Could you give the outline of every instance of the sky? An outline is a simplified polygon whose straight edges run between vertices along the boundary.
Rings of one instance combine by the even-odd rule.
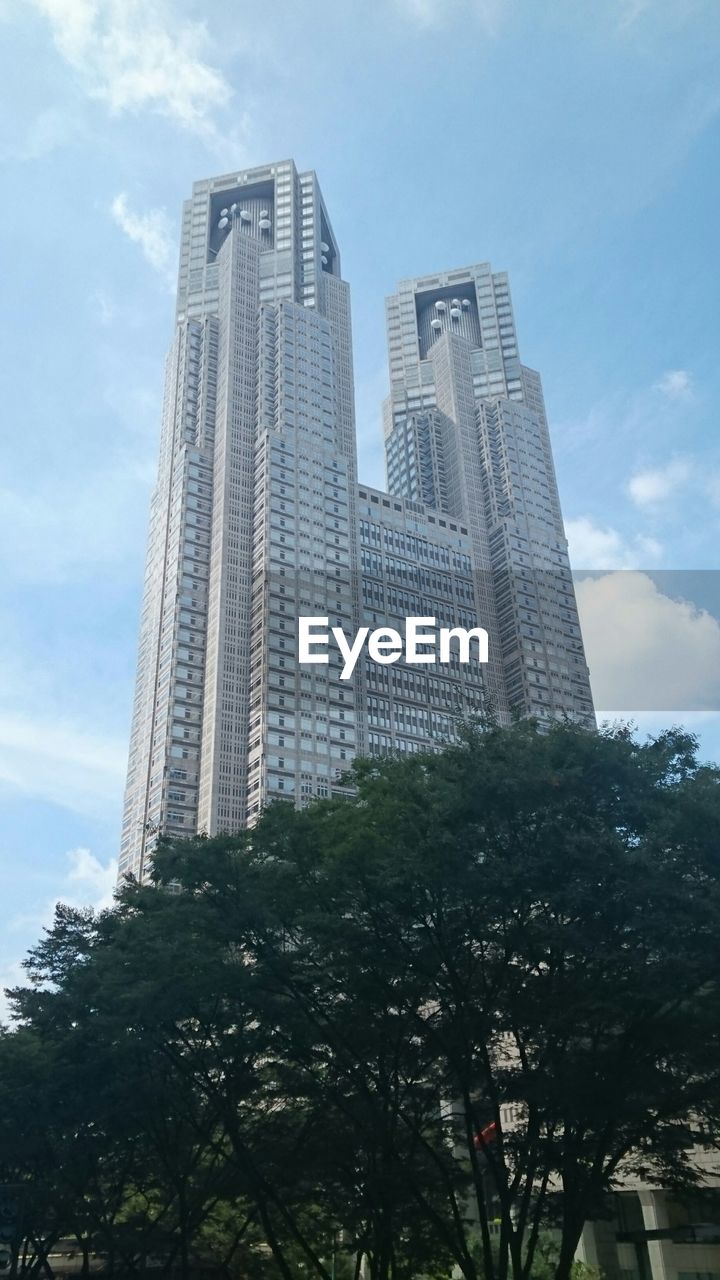
[[[643,732],[681,721],[699,732],[705,758],[720,759],[720,603],[716,569],[720,505],[717,219],[720,191],[720,3],[712,0],[315,0],[213,0],[0,0],[0,248],[1,560],[0,691],[0,888],[5,926],[0,937],[0,984],[19,980],[21,959],[51,917],[54,901],[107,904],[112,891],[127,747],[149,496],[156,465],[164,355],[171,337],[180,207],[195,179],[290,157],[318,173],[352,290],[360,477],[383,485],[380,406],[387,387],[383,302],[400,278],[486,261],[509,272],[522,360],[542,374],[573,565],[594,572],[578,581],[578,594],[596,701],[602,715],[631,713]]]

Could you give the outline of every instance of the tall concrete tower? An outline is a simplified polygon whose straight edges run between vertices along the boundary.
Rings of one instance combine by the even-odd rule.
[[[183,836],[244,828],[275,798],[299,803],[344,791],[343,774],[355,755],[433,749],[454,736],[458,717],[491,708],[504,721],[515,711],[548,719],[561,713],[589,720],[592,709],[538,375],[518,361],[507,279],[483,266],[405,282],[388,304],[391,393],[385,412],[389,494],[357,484],[349,289],[340,274],[340,253],[315,175],[284,162],[197,183],[184,207],[175,334],[168,357],[157,485],[153,491],[119,872],[145,875],[158,833]],[[322,617],[352,638],[360,626],[403,628],[406,617],[434,617],[440,626],[484,627],[491,637],[488,664],[463,664],[457,651],[432,666],[363,657],[347,680],[339,650],[312,666],[298,663],[298,617]]]
[[[507,274],[493,272],[487,263],[402,282],[386,303],[391,392],[384,406],[388,489],[463,520],[470,530],[478,609],[496,643],[491,646],[491,670],[511,712],[547,721],[561,715],[591,723],[593,708],[562,519],[540,377],[520,362]]]
[[[167,364],[158,481],[153,493],[119,872],[143,875],[158,831],[179,835],[245,827],[272,795],[328,794],[328,782],[356,751],[356,685],[340,681],[337,665],[299,673],[293,660],[297,615],[323,613],[332,587],[333,621],[350,632],[357,627],[358,599],[355,570],[356,468],[349,290],[340,275],[340,253],[316,178],[285,162],[197,183],[184,207],[175,334]]]

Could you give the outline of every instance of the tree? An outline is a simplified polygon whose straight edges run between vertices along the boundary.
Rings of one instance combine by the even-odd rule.
[[[428,1158],[422,1148],[409,1157],[408,1144],[418,1145],[412,1135],[404,1136],[404,1159],[387,1133],[399,1122],[390,1096],[401,1087],[406,1095],[412,1088],[416,1112],[423,1104],[428,1127],[441,1128],[436,1086],[418,1066],[408,1026],[388,1011],[377,1029],[363,1007],[365,984],[357,967],[352,995],[346,987],[336,998],[315,939],[290,931],[282,909],[292,888],[277,881],[275,856],[254,833],[251,837],[194,842],[164,849],[157,858],[157,880],[183,885],[181,894],[159,895],[156,889],[128,886],[120,907],[124,954],[132,958],[136,979],[124,968],[111,1006],[131,1026],[146,1018],[148,974],[160,972],[151,960],[157,949],[179,956],[171,972],[188,974],[169,1002],[162,991],[151,1002],[153,1023],[165,1053],[214,1117],[226,1145],[227,1157],[255,1209],[281,1274],[293,1275],[296,1257],[315,1275],[331,1276],[329,1255],[369,1258],[372,1275],[378,1277],[446,1257],[447,1250],[426,1227],[431,1178],[407,1171]],[[264,822],[263,834],[272,846],[279,809]],[[451,1177],[458,1175],[449,1151],[443,1155]],[[347,1027],[353,1026],[361,1042],[353,1047]],[[421,1202],[408,1185],[425,1187]],[[346,919],[340,930],[349,937],[351,922]],[[344,1042],[334,1034],[345,1023]]]
[[[556,1279],[569,1280],[582,1227],[617,1178],[631,1167],[680,1186],[696,1178],[692,1141],[714,1142],[717,1131],[720,1008],[719,771],[698,765],[693,738],[673,730],[641,746],[624,727],[597,734],[562,723],[543,733],[527,722],[513,728],[469,727],[462,743],[435,755],[360,761],[353,769],[354,795],[295,809],[275,804],[250,834],[161,843],[151,885],[127,884],[114,910],[94,918],[65,910],[29,960],[30,987],[11,993],[19,1028],[5,1038],[11,1055],[49,1049],[69,1090],[52,1129],[58,1152],[71,1134],[80,1153],[75,1186],[49,1182],[40,1215],[47,1231],[65,1231],[69,1221],[130,1261],[155,1246],[187,1275],[198,1252],[213,1247],[227,1266],[240,1257],[248,1274],[358,1276],[363,1255],[375,1280],[448,1275],[453,1265],[469,1280],[527,1280],[550,1267],[545,1231],[557,1229]],[[26,1175],[43,1182],[39,1162]]]
[[[549,1216],[558,1215],[561,1235],[557,1277],[568,1276],[582,1227],[619,1171],[634,1165],[673,1181],[692,1180],[689,1119],[706,1110],[717,1086],[718,990],[718,771],[697,766],[694,740],[674,731],[640,747],[624,728],[598,735],[564,724],[543,735],[527,723],[510,730],[470,731],[465,745],[437,755],[359,764],[354,800],[281,816],[287,829],[284,845],[269,825],[274,874],[295,875],[292,909],[302,934],[320,928],[321,954],[329,954],[326,919],[349,921],[374,957],[380,984],[374,1002],[410,1010],[424,1055],[443,1065],[445,1097],[456,1101],[457,1139],[471,1181],[486,1276],[530,1276],[539,1231]],[[488,1119],[497,1124],[498,1141],[481,1150],[474,1139]],[[499,1255],[491,1249],[490,1214],[501,1219]],[[350,958],[344,978],[352,991],[354,966]]]
[[[157,966],[143,988],[141,971],[129,965],[134,999],[142,1003],[144,1020],[129,1025],[123,1005],[123,951],[130,940],[127,924],[119,911],[94,915],[60,906],[53,926],[26,962],[32,986],[9,993],[21,1027],[0,1041],[0,1081],[13,1103],[11,1113],[26,1135],[23,1142],[8,1136],[7,1149],[23,1157],[17,1173],[30,1186],[37,1257],[47,1271],[48,1246],[71,1232],[83,1250],[86,1269],[90,1250],[103,1252],[109,1269],[134,1270],[145,1256],[158,1253],[188,1276],[190,1244],[222,1200],[236,1193],[224,1153],[218,1147],[213,1117],[207,1115],[201,1096],[184,1087],[185,1079],[162,1054],[156,1030],[159,991],[171,989],[176,976],[187,990],[189,975],[179,976],[176,958],[167,946],[144,960]]]

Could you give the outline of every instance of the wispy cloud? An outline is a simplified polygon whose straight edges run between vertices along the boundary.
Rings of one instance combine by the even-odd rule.
[[[420,27],[432,28],[454,17],[474,17],[488,30],[495,31],[505,15],[512,8],[512,0],[395,0],[396,5],[402,14],[406,16]]]
[[[658,391],[669,399],[685,401],[691,400],[694,395],[694,391],[692,375],[685,369],[666,371],[654,385],[654,389]]]
[[[212,45],[205,24],[179,16],[177,7],[160,0],[28,0],[47,19],[57,51],[78,76],[89,96],[105,103],[113,114],[151,109],[167,117],[185,129],[210,139],[214,133],[214,113],[226,105],[233,92],[221,71],[207,60]]]
[[[117,314],[117,306],[111,297],[102,289],[97,289],[92,295],[89,300],[89,304],[102,326],[110,326],[116,318]]]
[[[663,467],[639,471],[630,478],[627,488],[630,496],[635,505],[642,508],[655,506],[665,501],[685,487],[692,475],[690,463],[685,459],[673,459]]]
[[[568,457],[575,455],[586,477],[586,489],[600,481],[597,497],[607,511],[619,493],[648,518],[656,534],[659,517],[664,521],[661,538],[666,525],[680,518],[679,501],[670,505],[670,499],[684,500],[691,494],[702,501],[714,501],[720,489],[713,479],[719,473],[716,450],[703,449],[683,456],[673,455],[673,445],[680,437],[693,443],[697,438],[703,399],[696,393],[693,375],[688,369],[669,369],[637,390],[617,394],[591,406],[584,420],[557,424],[553,431],[554,443]],[[640,532],[627,535],[601,521],[585,502],[582,514],[569,522],[577,567],[632,567],[654,565],[657,559],[658,543]],[[608,486],[608,465],[615,473],[612,487]],[[623,529],[625,521],[614,512],[613,518]]]
[[[705,477],[704,484],[704,490],[711,503],[715,507],[720,508],[720,470]]]
[[[127,739],[100,734],[88,724],[55,717],[50,711],[44,713],[40,712],[0,711],[0,785],[6,790],[43,800],[74,812],[94,817],[105,814],[109,806],[116,806],[121,793],[127,758]]]
[[[659,542],[653,538],[637,534],[630,538],[625,537],[615,528],[596,524],[587,516],[565,522],[566,532],[568,538],[571,563],[576,570],[597,570],[630,569],[651,566],[657,562],[663,552]]]
[[[618,445],[618,456],[626,456],[628,440],[642,451],[652,443],[656,448],[665,439],[678,437],[678,415],[681,408],[688,417],[696,413],[698,406],[693,377],[689,370],[665,370],[655,380],[637,388],[623,390],[590,406],[584,420],[556,424],[553,431],[554,441],[561,440],[565,452],[581,452],[585,457],[594,453],[606,460],[609,446]]]
[[[646,13],[652,0],[620,0],[618,7],[619,12],[618,23],[619,29],[621,30],[631,27],[642,15]]]
[[[615,0],[617,28],[621,33],[629,31],[641,23],[650,20],[664,27],[673,27],[681,25],[696,17],[698,12],[703,8],[705,0]]]
[[[176,237],[172,222],[165,211],[161,209],[151,209],[141,213],[132,212],[128,204],[127,194],[123,192],[115,197],[111,205],[111,215],[118,226],[131,241],[139,246],[146,260],[163,279],[170,289],[174,289],[176,281],[176,256],[177,250]]]
[[[15,119],[12,123],[12,134],[0,143],[0,160],[30,162],[41,160],[57,149],[80,137],[83,131],[83,125],[75,113],[50,107],[39,112],[36,117],[22,127]]]

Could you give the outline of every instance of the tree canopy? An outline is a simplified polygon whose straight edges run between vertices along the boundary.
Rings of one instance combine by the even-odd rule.
[[[151,1254],[187,1275],[193,1259],[203,1258],[240,1276],[358,1276],[363,1256],[373,1280],[450,1276],[453,1267],[470,1280],[529,1280],[542,1269],[538,1248],[550,1226],[557,1230],[556,1278],[567,1280],[584,1222],[601,1210],[603,1197],[630,1170],[680,1188],[698,1179],[698,1151],[716,1142],[720,1067],[720,770],[699,764],[694,739],[674,729],[642,744],[623,726],[597,733],[564,723],[543,733],[527,721],[510,729],[470,726],[461,743],[435,754],[358,761],[352,770],[353,795],[295,808],[274,804],[251,832],[159,844],[151,884],[126,883],[113,910],[97,916],[64,908],[27,961],[28,985],[10,993],[15,1022],[0,1038],[0,1086],[9,1102],[0,1121],[0,1178],[27,1187],[22,1231],[35,1266],[45,1265],[52,1240],[71,1234],[117,1269],[134,1269]]]

